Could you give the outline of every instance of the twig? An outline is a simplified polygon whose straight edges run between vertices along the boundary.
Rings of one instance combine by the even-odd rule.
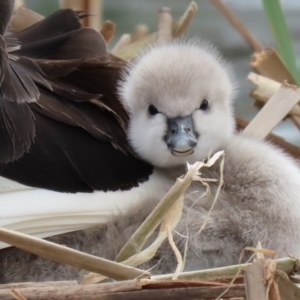
[[[277,145],[288,153],[296,159],[300,159],[300,147],[288,142],[281,137],[272,133],[271,133],[265,138],[268,140]],[[241,131],[248,126],[249,122],[242,119],[236,116],[236,120],[237,128],[240,132]]]
[[[127,242],[118,255],[115,261],[124,261],[141,250],[147,239],[154,231],[160,223],[165,215],[169,210],[177,201],[183,197],[183,195],[190,185],[195,178],[200,178],[197,176],[200,168],[205,167],[209,167],[225,152],[221,151],[215,154],[206,164],[202,162],[197,162],[192,165],[188,165],[189,169],[183,178],[177,178],[176,182],[151,213],[138,229]]]
[[[295,125],[298,129],[299,131],[300,129],[300,117],[295,115],[293,115],[292,114],[291,119]]]
[[[214,196],[213,202],[210,208],[202,225],[199,230],[198,235],[200,235],[202,231],[203,231],[207,224],[208,223],[211,212],[212,212],[215,205],[219,196],[221,189],[224,183],[224,154],[221,156],[223,156],[220,164],[220,177],[218,186],[216,192]]]
[[[176,257],[177,261],[177,267],[174,274],[172,278],[172,280],[174,280],[178,278],[179,273],[183,271],[183,260],[181,255],[175,243],[174,242],[171,230],[170,230],[169,226],[167,226],[168,240],[171,247]]]
[[[44,17],[41,15],[21,5],[22,6],[19,6],[15,9],[8,28],[11,32],[18,32],[23,30],[29,27],[42,20]]]
[[[135,57],[146,47],[155,43],[157,36],[157,32],[153,32],[155,33],[150,34],[145,37],[134,42],[125,47],[114,52],[115,55],[127,60]],[[173,24],[173,37],[177,37],[183,34],[187,28],[197,11],[197,4],[193,0],[189,5],[187,9],[181,18]]]
[[[257,52],[261,51],[263,47],[262,46],[259,42],[248,30],[245,26],[235,14],[224,4],[222,0],[210,0],[210,1],[231,24],[243,37],[245,40],[254,51]]]
[[[123,34],[115,45],[111,51],[114,55],[115,54],[131,43],[131,35],[129,34]]]
[[[265,261],[262,259],[260,259],[255,262],[251,264],[245,269],[244,274],[245,283],[247,299],[252,300],[265,299],[266,297],[267,287],[264,283],[263,281],[264,275],[264,267]]]
[[[88,1],[88,11],[91,15],[88,18],[88,27],[94,28],[95,30],[99,31],[102,21],[102,6],[103,8],[102,0],[86,0],[84,1]]]
[[[0,284],[0,290],[3,289],[9,289],[13,288],[15,289],[33,287],[49,287],[53,286],[57,287],[62,286],[73,286],[78,285],[77,281],[51,281],[49,282],[30,282],[16,283]]]
[[[170,8],[164,7],[159,10],[158,19],[158,26],[157,43],[160,44],[164,44],[170,42],[172,38],[172,17],[170,12],[171,12]]]
[[[243,133],[245,135],[255,137],[259,139],[264,139],[273,129],[289,112],[300,100],[300,89],[296,86],[284,82],[280,88],[271,98],[244,130]]]
[[[14,289],[11,289],[10,293],[14,296],[15,299],[20,300],[26,300],[26,299],[21,293]]]
[[[195,1],[192,1],[180,19],[174,23],[173,30],[173,36],[175,37],[181,37],[188,27],[190,23],[196,14],[197,13],[198,7]]]
[[[108,299],[106,295],[114,294],[116,295],[121,292],[124,294],[131,291],[138,291],[142,288],[138,281],[139,280],[131,280],[127,281],[108,283],[103,283],[99,285],[90,284],[90,285],[65,286],[61,286],[58,288],[54,286],[46,287],[34,287],[22,288],[18,289],[19,294],[28,299],[33,300],[40,300],[44,299],[51,300],[56,300],[79,299],[77,300],[86,299]],[[0,299],[3,300],[13,299],[10,293],[10,289],[2,289],[0,292]]]
[[[283,273],[279,271],[277,271],[275,275],[275,282],[279,283],[278,284],[278,289],[282,300],[296,300],[300,299],[300,289],[287,278],[286,274]],[[279,300],[281,298],[277,297],[278,298],[276,298],[274,297],[269,299]]]
[[[252,97],[259,100],[264,104],[277,92],[281,85],[280,83],[276,81],[260,75],[252,72],[251,71],[248,75],[248,79],[252,82],[257,85],[257,88],[250,93],[251,97]],[[290,110],[289,115],[294,115],[300,117],[300,106],[296,105]]]
[[[82,25],[85,27],[89,27],[93,28],[97,31],[99,31],[101,25],[102,19],[102,0],[59,0],[60,7],[63,8],[72,8],[73,10],[80,11],[85,11],[91,14],[87,17],[81,20]]]
[[[29,252],[58,262],[67,264],[77,268],[99,273],[111,278],[118,280],[132,279],[141,276],[149,276],[150,274],[141,270],[130,267],[114,262],[98,257],[94,256],[63,246],[25,234],[2,228],[0,228],[0,240],[21,249]]]
[[[286,80],[291,84],[297,84],[293,78],[288,70],[282,61],[276,50],[272,48],[264,48],[261,52],[252,54],[251,65],[258,73],[264,76],[279,82],[280,83]]]
[[[40,300],[44,299],[51,300],[68,300],[66,299],[79,300],[83,299],[88,300],[96,299],[107,300],[119,299],[117,300],[151,300],[155,299],[166,300],[180,300],[209,299],[214,299],[228,287],[224,286],[201,286],[199,287],[195,286],[189,287],[187,282],[186,287],[157,288],[159,289],[142,289],[138,288],[134,290],[124,290],[108,292],[98,292],[104,284],[94,285],[90,285],[74,287],[67,289],[58,289],[46,290],[42,288],[37,288],[36,290],[30,289],[20,289],[19,291],[26,297],[31,300]],[[245,288],[244,284],[236,284],[229,289],[223,298],[228,298],[241,297],[245,296]],[[14,300],[7,290],[2,290],[0,293],[0,300]],[[114,285],[117,283],[111,283],[110,285]],[[124,282],[125,285],[128,282]]]
[[[102,29],[101,27],[100,32],[104,38],[107,44],[113,39],[116,27],[115,23],[109,20],[106,20],[102,25]]]
[[[215,278],[231,277],[236,275],[240,270],[244,270],[250,263],[242,264],[224,267],[211,269],[180,273],[178,277],[179,280],[199,279],[208,280]],[[284,258],[278,259],[276,261],[277,266],[277,270],[281,270],[289,275],[300,272],[300,267],[297,263],[297,259],[289,258]],[[168,280],[172,279],[173,274],[166,274],[162,275],[156,275],[151,277],[151,279],[156,280]]]
[[[132,36],[132,42],[135,42],[143,38],[148,35],[149,30],[148,26],[144,24],[138,24],[135,28],[135,29]]]

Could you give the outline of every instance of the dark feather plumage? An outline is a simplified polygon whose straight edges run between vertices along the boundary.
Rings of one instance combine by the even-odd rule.
[[[67,9],[55,13],[24,31],[6,36],[5,40],[10,46],[5,46],[3,36],[0,52],[1,74],[0,125],[0,135],[1,139],[0,152],[0,175],[30,186],[65,192],[90,192],[94,190],[110,190],[125,189],[135,186],[149,177],[153,167],[137,159],[126,141],[126,129],[128,121],[128,114],[118,100],[116,93],[116,83],[125,64],[122,60],[111,57],[108,53],[105,42],[100,34],[89,28],[81,28],[80,19],[85,14]],[[3,8],[7,15],[2,18],[8,22],[12,9]],[[111,167],[111,163],[118,166],[118,171]],[[128,177],[128,169],[132,171]],[[3,31],[7,25],[3,24]],[[137,168],[130,168],[134,164]]]

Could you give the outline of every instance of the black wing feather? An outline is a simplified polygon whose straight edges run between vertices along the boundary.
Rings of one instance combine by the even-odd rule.
[[[94,190],[107,190],[129,189],[148,178],[152,171],[152,166],[130,155],[127,155],[115,149],[111,143],[106,143],[98,140],[93,137],[80,128],[64,124],[51,119],[38,113],[35,113],[36,123],[36,135],[35,142],[31,147],[30,151],[16,162],[7,165],[3,170],[1,175],[30,186],[49,189],[64,192],[91,192]]]
[[[79,19],[81,15],[70,10],[62,10],[45,19],[22,32],[7,36],[6,40],[10,47],[6,48],[3,39],[0,45],[1,82],[0,113],[0,175],[27,185],[63,192],[91,192],[95,190],[107,190],[127,189],[137,185],[148,178],[152,171],[153,167],[137,158],[127,142],[126,132],[129,116],[119,100],[116,90],[117,81],[125,64],[122,60],[109,56],[102,36],[94,30],[80,27]],[[10,53],[5,52],[9,49]]]

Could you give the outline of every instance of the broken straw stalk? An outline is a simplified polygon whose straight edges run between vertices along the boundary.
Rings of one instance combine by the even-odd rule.
[[[267,137],[267,136],[275,127],[289,112],[300,100],[300,89],[296,86],[284,82],[279,89],[270,99],[267,103],[259,112],[244,130],[243,133],[245,135],[257,138],[262,140]]]
[[[154,256],[156,252],[168,235],[167,225],[170,230],[174,230],[180,219],[182,210],[184,193],[195,180],[202,182],[208,181],[211,179],[202,179],[199,175],[199,170],[204,167],[211,167],[219,158],[224,156],[224,151],[219,151],[210,158],[207,163],[202,162],[198,162],[188,166],[188,171],[182,178],[178,178],[175,183],[151,213],[131,237],[123,247],[117,256],[116,261],[131,266],[136,266],[150,260]],[[81,284],[94,283],[99,282],[104,280],[103,276],[92,273],[90,273],[82,280]],[[162,224],[158,236],[154,242],[147,248],[142,251],[141,250],[151,235],[159,225],[161,222]],[[183,267],[179,260],[178,264],[179,266],[176,275],[177,275],[179,269]],[[219,194],[216,193],[212,208]],[[221,187],[223,181],[220,181],[219,188]],[[201,228],[202,230],[205,226],[205,221]]]
[[[261,101],[265,104],[279,89],[281,85],[279,82],[252,72],[248,74],[248,79],[252,82],[258,86],[255,90],[251,91],[251,95],[252,97]],[[291,115],[300,116],[300,108],[297,104],[290,110],[289,114]]]
[[[119,48],[118,50],[114,50],[114,54],[119,57],[125,59],[132,59],[136,57],[140,51],[144,49],[155,42],[157,38],[158,33],[154,32],[142,38],[137,41],[131,43],[124,47]],[[173,22],[172,31],[173,37],[180,37],[185,31],[189,25],[191,21],[195,15],[198,9],[196,2],[192,1],[189,5],[184,13],[181,18],[177,21]]]
[[[214,299],[227,290],[229,285],[230,278],[236,275],[239,271],[244,269],[251,264],[244,264],[233,266],[192,272],[180,273],[179,280],[171,281],[173,274],[153,276],[151,280],[147,279],[139,279],[129,280],[121,282],[105,283],[98,285],[91,284],[82,286],[72,282],[58,282],[56,287],[53,282],[47,283],[24,283],[0,286],[0,299],[15,299],[10,294],[10,288],[16,289],[20,294],[29,299],[57,299],[97,299],[101,297],[101,299],[123,299],[127,300],[132,299],[158,299],[178,299],[180,300],[200,298],[201,294],[205,299],[209,296]],[[278,270],[283,270],[288,276],[299,271],[299,265],[296,259],[288,258],[275,260]],[[233,284],[224,298],[236,296],[245,297],[245,284]],[[286,284],[293,285],[288,278]],[[243,283],[239,278],[237,283]],[[281,298],[284,299],[298,299],[296,298]],[[278,288],[281,289],[280,283]]]

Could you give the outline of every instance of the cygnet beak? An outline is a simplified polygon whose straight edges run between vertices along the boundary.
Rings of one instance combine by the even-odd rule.
[[[197,144],[197,135],[194,130],[192,115],[184,117],[179,117],[167,119],[167,123],[168,127],[166,137],[165,135],[165,140],[169,149],[171,150],[172,155],[177,156],[188,156],[194,152],[194,148]]]

